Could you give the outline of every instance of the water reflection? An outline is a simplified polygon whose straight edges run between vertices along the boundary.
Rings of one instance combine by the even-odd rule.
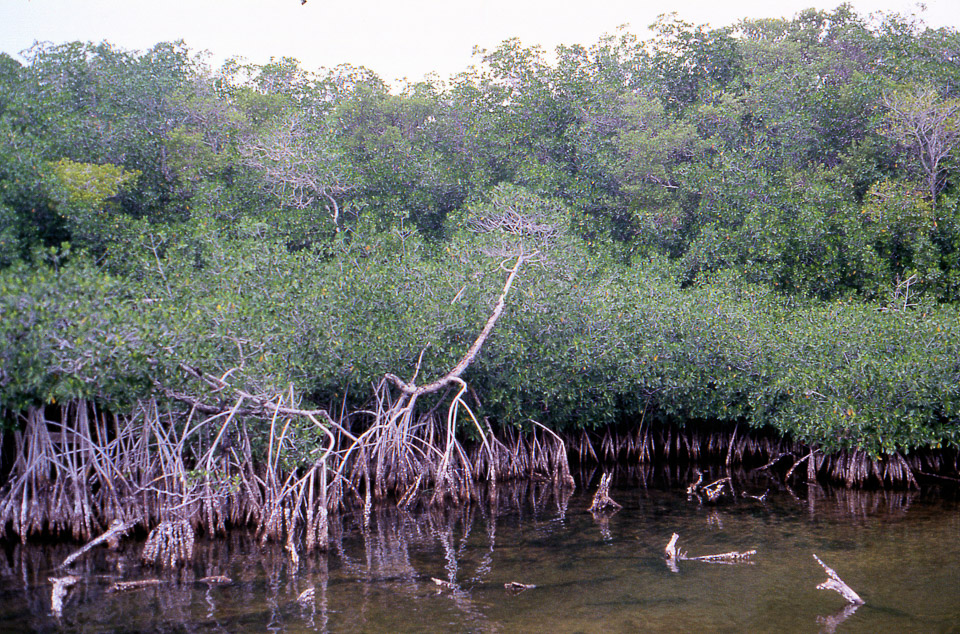
[[[715,503],[687,498],[685,489],[696,477],[692,469],[675,466],[660,472],[647,468],[617,469],[611,496],[624,507],[615,513],[587,513],[600,472],[583,471],[577,492],[563,491],[549,482],[526,482],[483,489],[480,503],[456,508],[375,508],[367,525],[361,512],[331,516],[329,552],[306,555],[296,565],[278,544],[261,545],[255,536],[233,530],[225,538],[197,540],[194,564],[174,574],[159,575],[162,584],[124,593],[107,593],[112,583],[157,577],[158,572],[138,564],[140,544],[127,540],[116,553],[99,549],[80,559],[69,571],[80,580],[66,592],[59,619],[53,613],[53,578],[67,573],[54,571],[76,545],[7,543],[0,564],[0,631],[198,630],[203,631],[382,631],[465,630],[476,631],[765,630],[852,631],[949,629],[960,621],[960,510],[955,500],[909,492],[868,492],[807,486],[787,489],[759,473],[704,472],[705,482],[731,476],[732,490]],[[674,531],[680,534],[683,548],[696,555],[757,549],[749,565],[712,566],[700,560],[664,566],[663,548]],[[838,594],[815,590],[824,573],[810,557],[816,551],[867,601],[860,609],[845,606]],[[199,580],[222,575],[233,581],[220,585]],[[537,586],[513,593],[503,586],[513,583]]]

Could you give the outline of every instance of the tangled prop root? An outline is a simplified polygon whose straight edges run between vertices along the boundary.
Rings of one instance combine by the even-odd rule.
[[[141,559],[145,564],[160,565],[164,568],[172,568],[191,561],[193,556],[195,536],[190,522],[185,520],[162,522],[151,531],[144,547]]]

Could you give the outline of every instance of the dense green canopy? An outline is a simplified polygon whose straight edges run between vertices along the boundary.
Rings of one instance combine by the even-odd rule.
[[[757,20],[719,29],[663,18],[648,42],[621,31],[588,47],[560,47],[552,54],[508,40],[457,76],[392,89],[364,67],[309,72],[288,58],[257,66],[232,61],[215,70],[180,43],[162,43],[147,51],[125,51],[106,43],[37,44],[21,62],[0,55],[0,408],[11,413],[32,405],[89,397],[117,411],[160,385],[177,386],[181,361],[267,392],[294,383],[318,403],[362,402],[386,371],[408,376],[437,377],[459,359],[486,319],[504,277],[500,261],[521,248],[541,255],[522,275],[492,338],[466,376],[490,421],[513,425],[532,419],[559,429],[659,420],[766,425],[823,448],[860,447],[874,454],[960,442],[960,170],[960,34],[895,15],[867,20],[843,5],[833,12],[807,11],[790,20]]]

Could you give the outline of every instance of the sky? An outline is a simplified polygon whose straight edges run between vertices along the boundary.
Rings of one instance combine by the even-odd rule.
[[[685,21],[717,27],[732,24],[743,18],[790,17],[808,7],[833,11],[839,0],[597,0],[309,0],[303,5],[300,0],[0,0],[0,51],[15,56],[35,42],[106,41],[128,50],[142,50],[162,41],[184,40],[192,51],[210,51],[213,66],[234,55],[255,63],[265,63],[272,57],[295,57],[309,70],[346,63],[368,67],[395,86],[403,78],[417,82],[430,72],[446,79],[474,64],[473,47],[493,49],[506,38],[518,37],[524,46],[540,45],[549,51],[559,44],[592,44],[623,25],[642,38],[659,14],[674,11]],[[927,0],[923,11],[916,0],[850,0],[855,10],[863,16],[878,11],[917,14],[930,26],[960,29],[960,0]]]

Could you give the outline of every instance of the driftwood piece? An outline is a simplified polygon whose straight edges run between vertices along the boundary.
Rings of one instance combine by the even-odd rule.
[[[504,583],[505,589],[512,592],[517,593],[521,592],[525,590],[536,588],[536,586],[532,584],[525,584],[513,581],[515,582]]]
[[[221,575],[216,575],[214,576],[210,576],[204,577],[198,580],[198,583],[204,583],[210,586],[219,585],[228,585],[233,583],[232,579],[228,577]]]
[[[144,588],[151,587],[158,585],[162,582],[158,579],[143,579],[145,580],[140,580],[124,582],[117,582],[110,586],[107,590],[108,593],[131,591],[139,590]]]
[[[440,590],[453,591],[457,589],[456,585],[447,581],[436,578],[431,578],[434,584],[436,584]]]
[[[69,589],[78,582],[81,578],[71,575],[57,578],[50,577],[49,580],[53,585],[51,596],[51,612],[54,617],[59,618],[62,616],[63,604]]]
[[[732,551],[723,553],[690,557],[682,550],[677,545],[680,536],[674,532],[664,550],[668,566],[673,572],[678,572],[677,562],[682,561],[698,561],[710,563],[745,563],[752,564],[751,557],[756,554],[757,550],[741,551]]]
[[[756,554],[757,550],[750,550],[748,551],[732,551],[724,553],[691,557],[683,557],[684,560],[720,563],[749,562],[749,559]]]
[[[315,601],[315,587],[311,586],[300,593],[297,599],[297,603],[303,606],[307,606]]]
[[[851,605],[862,605],[864,602],[860,596],[841,579],[833,569],[828,566],[813,553],[813,558],[817,561],[827,574],[830,579],[816,586],[819,590],[833,590],[837,592]]]
[[[598,489],[588,510],[593,513],[611,508],[618,509],[623,507],[610,497],[609,492],[610,482],[612,478],[612,474],[608,473],[602,476],[600,482]]]
[[[115,520],[105,532],[85,545],[81,548],[70,555],[60,564],[59,568],[65,568],[93,548],[102,543],[107,542],[114,546],[117,540],[131,528],[135,525],[135,522],[126,522],[119,520]]]

